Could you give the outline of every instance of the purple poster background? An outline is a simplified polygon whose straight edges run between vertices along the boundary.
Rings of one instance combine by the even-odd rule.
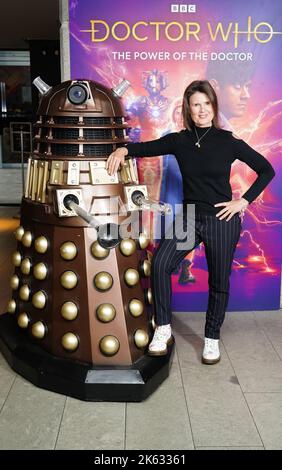
[[[280,307],[282,211],[281,145],[282,113],[281,72],[281,48],[282,44],[281,25],[282,9],[280,0],[266,1],[247,1],[211,0],[188,4],[181,3],[184,12],[180,12],[180,4],[164,0],[144,1],[107,0],[96,2],[84,0],[69,0],[70,22],[71,79],[83,78],[95,80],[111,88],[125,78],[132,84],[123,99],[131,127],[130,140],[139,141],[157,138],[164,134],[181,128],[180,111],[181,99],[184,89],[192,80],[208,78],[218,92],[222,126],[234,132],[267,158],[275,168],[276,177],[255,202],[250,205],[245,215],[241,236],[235,255],[231,280],[231,292],[228,310],[259,310],[276,309]],[[204,249],[201,245],[185,260],[190,278],[188,283],[180,283],[180,272],[172,274],[173,294],[173,311],[203,311],[207,300],[208,278]],[[147,184],[152,197],[164,199],[168,194],[166,182],[174,178],[175,192],[170,197],[176,201],[180,198],[179,189],[181,183],[170,156],[138,160],[140,181]],[[241,195],[256,177],[255,173],[245,165],[237,161],[232,165],[231,184],[235,198]]]

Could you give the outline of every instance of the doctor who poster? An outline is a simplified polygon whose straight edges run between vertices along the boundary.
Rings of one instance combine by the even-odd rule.
[[[130,126],[129,139],[134,142],[151,140],[183,128],[181,113],[182,96],[187,84],[196,79],[209,79],[216,91],[219,99],[221,127],[234,132],[268,159],[276,170],[276,176],[262,194],[250,205],[245,213],[240,240],[236,250],[231,278],[231,290],[228,310],[264,310],[279,309],[280,303],[282,236],[282,201],[281,156],[282,102],[281,81],[282,9],[280,0],[266,1],[199,0],[190,4],[159,0],[128,1],[124,0],[69,0],[71,78],[95,80],[111,88],[117,86],[124,78],[131,84],[122,98]],[[204,248],[202,244],[186,257],[172,277],[173,296],[171,308],[175,311],[201,311],[205,308],[208,292],[208,277]],[[139,183],[147,185],[151,198],[176,205],[182,202],[182,187],[179,169],[174,156],[165,155],[160,157],[138,158]],[[232,165],[231,184],[234,198],[240,197],[256,178],[256,174],[247,166],[238,160]],[[161,233],[159,217],[154,216],[151,225],[155,246]]]

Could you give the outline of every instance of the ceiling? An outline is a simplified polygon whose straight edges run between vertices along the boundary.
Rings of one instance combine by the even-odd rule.
[[[28,44],[25,40],[36,39],[59,39],[59,30],[60,26],[59,17],[59,0],[5,0],[1,2],[0,17],[0,49],[28,49]]]

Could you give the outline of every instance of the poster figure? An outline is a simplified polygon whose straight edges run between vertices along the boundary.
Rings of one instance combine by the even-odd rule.
[[[166,119],[166,113],[169,103],[168,97],[164,96],[163,92],[168,86],[167,72],[154,69],[152,70],[142,72],[142,86],[147,93],[136,98],[136,100],[126,105],[126,111],[132,127],[131,132],[129,135],[131,141],[136,141],[136,126],[140,131],[140,140],[146,140],[152,136],[152,130],[164,126]]]
[[[254,72],[254,64],[251,62],[231,62],[227,65],[225,61],[219,62],[215,61],[210,61],[206,71],[206,79],[208,79],[218,95],[220,108],[220,125],[226,130],[235,131],[231,123],[233,118],[241,118],[246,111],[251,94],[252,77]]]
[[[177,160],[174,155],[165,155],[163,158],[162,178],[160,194],[160,199],[165,202],[169,202],[172,206],[173,213],[176,214],[179,207],[182,203],[183,199],[182,178]],[[163,135],[172,132],[178,132],[184,129],[182,117],[182,98],[178,96],[172,103],[170,107],[169,114],[171,118],[167,131]],[[195,253],[195,249],[185,258],[173,273],[179,275],[178,279],[178,283],[182,285],[189,283],[194,283],[196,280],[195,276],[192,274],[191,269]],[[158,226],[156,232],[162,232],[166,229],[161,226],[163,220],[158,216],[157,221]]]
[[[160,128],[165,128],[167,121],[167,110],[169,106],[169,99],[163,94],[168,86],[168,76],[167,72],[155,69],[142,72],[142,85],[145,91],[144,94],[131,101],[126,103],[126,112],[131,128],[129,135],[130,141],[135,142],[152,139]],[[161,156],[148,159],[144,158],[136,160],[137,162],[140,184],[147,184],[150,196],[155,200],[159,200],[160,194],[160,186],[162,179],[162,168],[163,162]],[[150,237],[152,241],[154,237],[153,230],[155,218],[153,212],[143,219]]]
[[[251,92],[252,78],[254,71],[254,64],[251,62],[232,62],[227,66],[225,61],[218,63],[210,60],[206,72],[206,77],[216,91],[219,100],[220,114],[220,123],[222,128],[230,131],[240,137],[240,125],[235,128],[233,122],[243,118],[248,108],[248,104],[251,97]],[[231,184],[234,198],[237,198],[246,191],[249,186],[247,179],[247,173],[250,171],[248,167],[243,167],[235,162],[232,166],[231,175]]]
[[[281,119],[282,99],[269,103],[259,111],[255,119],[249,119],[251,106],[255,99],[252,85],[256,66],[251,62],[244,63],[236,62],[229,64],[221,63],[215,64],[210,62],[207,68],[206,76],[218,94],[221,113],[221,125],[227,130],[231,131],[261,152],[274,164],[281,150],[279,143],[279,129],[281,129]],[[262,235],[268,224],[272,225],[271,219],[277,214],[278,205],[275,209],[275,202],[272,198],[272,209],[265,199],[265,192],[262,192],[252,206],[246,211],[244,221],[244,231],[237,250],[238,268],[246,268],[250,271],[258,272],[258,267],[265,273],[271,274],[273,270],[267,262],[269,245]],[[254,174],[250,168],[241,166],[236,160],[232,166],[231,177],[231,184],[234,198],[240,198],[254,179]],[[277,183],[276,178],[271,186],[273,196]]]

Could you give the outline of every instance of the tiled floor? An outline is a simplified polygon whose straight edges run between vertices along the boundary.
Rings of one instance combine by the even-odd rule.
[[[258,312],[233,312],[228,314],[222,330],[221,346],[222,360],[214,366],[203,365],[200,360],[203,342],[204,313],[174,313],[174,330],[176,338],[176,350],[169,378],[143,403],[94,403],[84,402],[37,388],[13,372],[0,355],[0,449],[90,449],[94,450],[151,449],[161,450],[186,449],[282,449],[282,310]],[[1,233],[0,261],[1,297],[3,301],[8,287],[7,274],[9,253],[13,248],[10,236]]]

